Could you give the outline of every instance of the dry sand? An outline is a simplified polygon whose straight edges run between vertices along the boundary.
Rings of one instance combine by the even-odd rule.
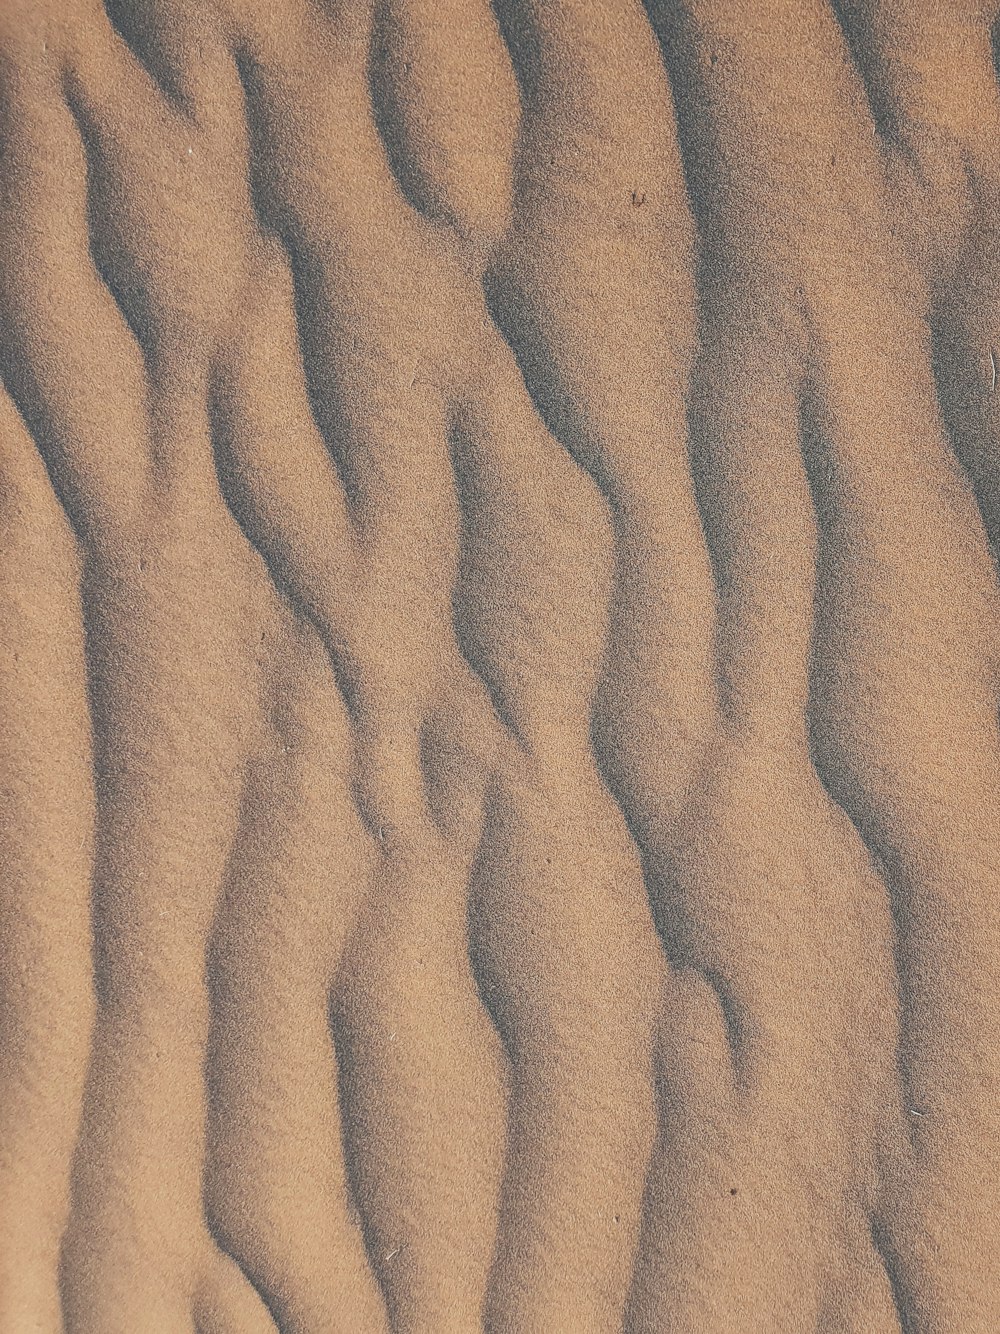
[[[996,545],[1000,537],[1000,98],[994,61],[999,0],[494,0],[0,0],[0,1332],[199,1334],[591,1334],[993,1334],[1000,1329],[1000,770]]]

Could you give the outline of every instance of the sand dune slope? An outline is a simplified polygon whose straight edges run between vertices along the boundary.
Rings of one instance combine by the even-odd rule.
[[[1000,1328],[1000,728],[1000,324],[1000,0],[77,0],[0,0],[0,1334],[368,1334],[728,1334],[991,1334]]]

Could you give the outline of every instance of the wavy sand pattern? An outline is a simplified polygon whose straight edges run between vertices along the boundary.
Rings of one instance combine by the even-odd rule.
[[[1000,116],[994,0],[351,0],[0,0],[0,1331],[173,1334],[473,1333],[991,1334],[1000,1328],[1000,772],[996,545],[1000,538]]]

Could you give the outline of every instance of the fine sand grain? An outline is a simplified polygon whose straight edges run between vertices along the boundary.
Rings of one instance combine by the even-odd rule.
[[[1000,0],[0,0],[0,1334],[995,1334],[1000,1328],[1000,597]]]

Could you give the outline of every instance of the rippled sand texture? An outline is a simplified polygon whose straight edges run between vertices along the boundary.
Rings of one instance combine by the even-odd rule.
[[[0,1330],[138,1334],[473,1333],[995,1334],[1000,1328],[1000,773],[996,543],[1000,537],[1000,108],[991,0],[482,0],[0,0]]]

